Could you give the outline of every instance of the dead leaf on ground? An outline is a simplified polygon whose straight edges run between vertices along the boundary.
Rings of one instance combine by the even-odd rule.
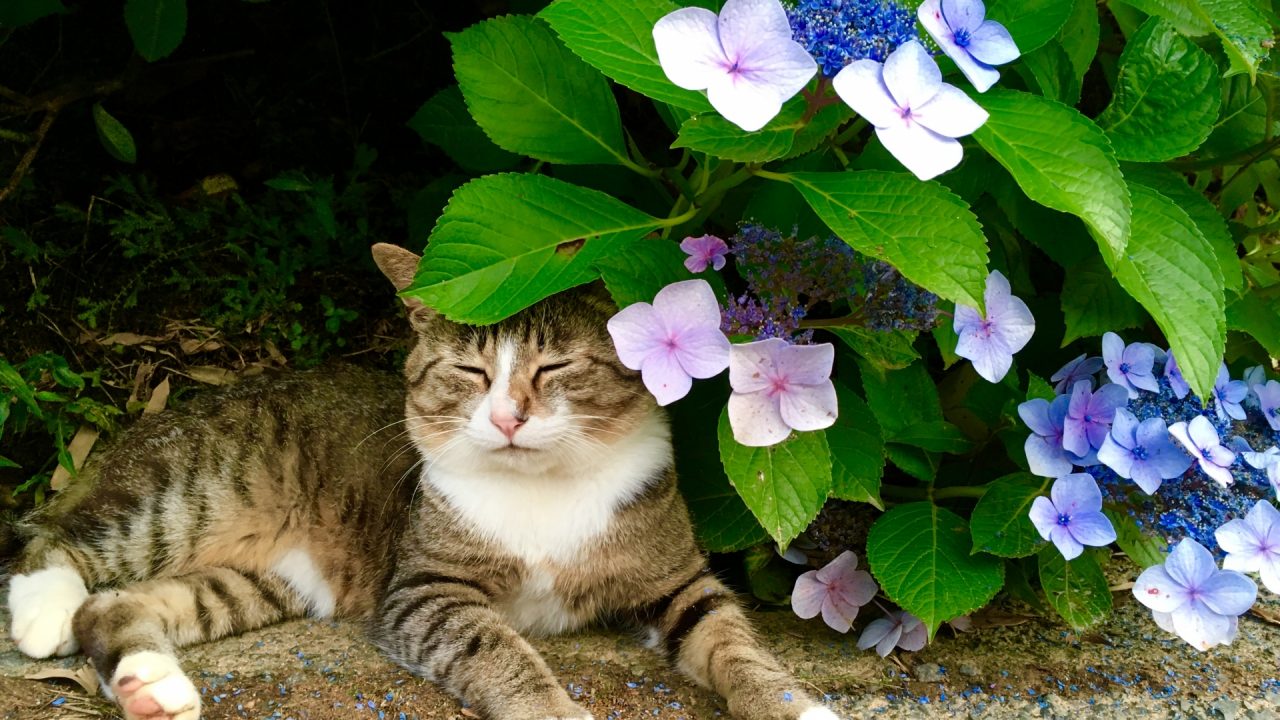
[[[152,391],[151,396],[143,410],[143,415],[155,414],[165,409],[170,392],[170,387],[169,378],[166,376]]]
[[[82,468],[86,458],[99,436],[99,431],[96,427],[88,425],[82,425],[67,447],[68,452],[71,456],[74,466],[77,471]],[[52,490],[57,491],[62,490],[71,479],[71,475],[60,463],[51,475],[50,486]]]
[[[78,668],[67,669],[63,668],[48,668],[23,676],[29,680],[40,680],[59,679],[72,681],[79,685],[88,695],[93,696],[98,693],[99,685],[97,675],[90,664],[85,663]]]
[[[1266,607],[1262,607],[1255,605],[1250,610],[1251,613],[1260,619],[1274,625],[1280,625],[1280,612],[1274,609]]]
[[[117,332],[99,339],[96,341],[102,345],[117,345],[130,346],[139,345],[147,343],[154,343],[163,342],[170,338],[159,336],[150,336],[129,332]]]
[[[187,338],[180,341],[179,347],[184,354],[192,354],[215,351],[220,349],[224,346],[220,341],[212,338],[199,339],[193,338]]]
[[[270,358],[279,365],[283,366],[287,365],[287,360],[284,355],[280,352],[277,346],[270,340],[265,340],[263,344]]]
[[[233,383],[236,379],[236,374],[227,369],[213,366],[193,366],[185,369],[185,374],[189,377],[199,382],[214,385],[224,385]]]
[[[1013,613],[992,609],[987,609],[969,615],[971,629],[976,630],[994,627],[1014,626],[1030,622],[1035,616]]]
[[[142,390],[154,370],[155,365],[146,361],[141,361],[138,365],[134,375],[133,385],[129,396],[126,402],[126,406],[132,403],[139,401],[141,397]]]

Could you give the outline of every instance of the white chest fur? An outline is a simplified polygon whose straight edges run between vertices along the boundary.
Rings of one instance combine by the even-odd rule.
[[[672,461],[669,432],[661,416],[655,412],[634,431],[607,449],[563,471],[528,475],[515,470],[481,473],[459,466],[441,467],[447,463],[436,463],[425,480],[442,494],[468,525],[482,535],[532,566],[551,566],[572,563],[587,543],[607,530],[618,508],[636,495]]]

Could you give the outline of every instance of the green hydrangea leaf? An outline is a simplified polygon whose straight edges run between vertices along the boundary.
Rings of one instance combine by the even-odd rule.
[[[718,429],[720,453],[725,472],[741,498],[770,536],[781,545],[785,546],[809,525],[821,509],[832,489],[832,458],[824,432],[794,432],[787,440],[769,447],[746,447],[734,441],[726,407],[720,418]]]
[[[881,331],[859,326],[840,326],[823,328],[836,336],[852,350],[878,366],[887,369],[898,369],[905,368],[920,357],[913,345],[917,333],[905,331]]]
[[[995,480],[974,508],[970,521],[970,529],[973,543],[972,552],[984,552],[1007,558],[1027,557],[1034,554],[1044,542],[1027,515],[1035,498],[1046,495],[1051,481],[1028,473],[1014,473]]]
[[[1079,338],[1100,336],[1109,331],[1116,332],[1126,328],[1140,327],[1145,321],[1146,315],[1142,308],[1119,284],[1100,256],[1094,256],[1068,269],[1065,273],[1061,301],[1066,327],[1062,343],[1063,347]]]
[[[977,142],[1012,174],[1028,197],[1042,205],[1078,216],[1093,230],[1104,255],[1114,258],[1123,254],[1130,235],[1131,203],[1128,190],[1108,138],[1097,125],[1074,109],[1049,99],[1017,91],[994,89],[975,98],[990,114],[988,121],[973,134]]]
[[[705,280],[716,290],[718,295],[723,296],[723,281],[717,272],[708,271],[698,274],[690,273],[683,264],[687,256],[676,243],[668,239],[651,238],[627,244],[614,253],[600,259],[596,264],[614,302],[621,308],[636,302],[651,302],[660,289],[672,283],[696,278]]]
[[[681,89],[669,81],[660,66],[652,33],[653,27],[663,16],[679,8],[669,0],[631,0],[617,3],[594,0],[557,0],[539,12],[539,17],[549,23],[570,50],[617,83],[656,100],[697,112],[711,110],[704,93]]]
[[[674,444],[676,467],[680,492],[689,508],[701,545],[709,551],[722,553],[738,551],[768,541],[769,537],[729,481],[721,462],[718,445],[718,421],[729,391],[727,377],[723,375],[713,379],[696,382],[687,396],[669,407],[673,436],[682,440]]]
[[[132,135],[124,125],[106,111],[100,103],[95,103],[92,109],[92,113],[97,133],[102,145],[112,157],[120,161],[131,164],[135,163],[137,158],[136,145]]]
[[[1068,563],[1056,547],[1049,545],[1038,552],[1039,575],[1046,598],[1055,611],[1076,631],[1082,631],[1103,621],[1112,613],[1112,598],[1106,578],[1094,555],[1088,551]]]
[[[432,232],[414,283],[401,294],[419,299],[458,323],[487,324],[499,321],[552,294],[597,278],[597,262],[660,226],[663,222],[624,204],[609,195],[541,175],[508,173],[481,177],[462,186],[454,194]]]
[[[187,22],[187,8],[185,0],[125,0],[124,18],[136,50],[150,63],[168,56],[180,45],[185,34]]]
[[[1238,292],[1244,288],[1243,271],[1237,252],[1237,244],[1220,212],[1205,195],[1191,186],[1183,175],[1162,166],[1145,164],[1123,163],[1121,168],[1129,182],[1141,184],[1156,191],[1173,201],[1188,214],[1212,247],[1224,278],[1224,285],[1226,289]]]
[[[1122,55],[1112,102],[1096,120],[1106,132],[1119,159],[1132,161],[1159,162],[1173,159],[1192,152],[1207,139],[1217,119],[1221,100],[1221,87],[1217,67],[1210,55],[1177,32],[1170,23],[1151,17],[1129,40]]]
[[[1126,512],[1112,507],[1105,507],[1104,511],[1117,533],[1117,545],[1137,564],[1144,569],[1151,566],[1163,564],[1168,550],[1168,544],[1155,536],[1143,531],[1136,523],[1135,519]]]
[[[856,393],[839,383],[835,383],[840,409],[835,424],[825,431],[832,462],[832,496],[838,499],[870,503],[879,509],[883,509],[880,493],[881,481],[885,464],[884,443],[879,425],[867,404]]]
[[[1110,265],[1117,280],[1152,316],[1163,332],[1176,356],[1180,370],[1192,390],[1201,398],[1208,398],[1224,354],[1226,329],[1224,281],[1218,260],[1208,242],[1188,215],[1176,203],[1150,188],[1135,183],[1130,185],[1133,198],[1134,233],[1125,255]]]
[[[61,0],[10,0],[0,4],[0,28],[15,28],[23,26],[50,15],[67,13],[67,9]]]
[[[1271,357],[1280,357],[1280,314],[1277,310],[1280,305],[1280,286],[1274,286],[1265,289],[1257,288],[1251,290],[1246,294],[1233,300],[1227,309],[1227,321],[1231,329],[1249,334],[1264,348]]]
[[[1003,585],[1004,567],[1001,561],[989,555],[970,553],[970,531],[964,520],[956,514],[927,502],[917,502],[896,506],[880,517],[871,528],[867,543],[867,557],[873,574],[888,597],[924,622],[931,637],[941,623],[980,608],[993,598]]]
[[[520,160],[520,156],[497,147],[479,127],[469,113],[459,88],[454,84],[438,92],[425,102],[407,124],[427,143],[438,146],[460,167],[480,174],[512,168]]]
[[[544,21],[522,16],[503,16],[478,23],[461,32],[446,34],[452,45],[454,67],[462,94],[473,117],[489,138],[502,149],[550,162],[573,164],[629,164],[616,102],[606,78],[568,50]]]
[[[922,182],[910,174],[868,170],[839,172],[799,172],[767,176],[792,183],[820,218],[841,238],[860,253],[889,262],[908,279],[946,299],[981,308],[987,273],[987,242],[976,219],[965,202],[936,181]]]
[[[1274,39],[1267,19],[1252,0],[1123,0],[1128,4],[1148,14],[1168,20],[1179,32],[1193,37],[1214,34],[1218,36],[1229,60],[1229,67],[1225,75],[1248,74],[1251,82],[1255,79],[1258,66],[1269,54],[1269,43]]]
[[[1073,0],[992,0],[986,4],[986,18],[1002,23],[1010,33],[1019,49],[1024,55],[1040,47],[1055,37],[1072,12]]]

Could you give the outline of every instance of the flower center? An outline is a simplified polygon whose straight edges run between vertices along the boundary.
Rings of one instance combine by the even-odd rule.
[[[786,393],[789,388],[788,379],[784,376],[771,378],[771,385],[766,395],[771,398]]]
[[[1070,525],[1070,514],[1060,513],[1057,520],[1057,524],[1064,527]]]
[[[1122,362],[1119,366],[1120,373],[1127,374],[1130,372],[1131,366],[1127,363]]]
[[[1093,419],[1091,415],[1086,413],[1083,417],[1083,421],[1086,423],[1092,423]]]
[[[1280,417],[1280,406],[1270,408],[1267,413],[1273,417]]]
[[[731,75],[738,75],[742,72],[740,64],[740,60],[735,60],[728,69],[728,73]]]
[[[906,124],[910,125],[913,118],[912,110],[909,106],[904,108],[900,108],[899,112],[900,116]]]
[[[954,41],[956,45],[963,48],[968,46],[971,40],[970,33],[967,29],[962,29],[954,32]]]
[[[1149,458],[1149,454],[1145,447],[1140,445],[1133,448],[1131,452],[1134,459],[1140,461],[1145,461]]]

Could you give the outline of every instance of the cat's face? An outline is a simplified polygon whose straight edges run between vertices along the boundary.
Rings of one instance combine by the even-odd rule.
[[[408,383],[407,422],[412,437],[430,461],[538,469],[573,459],[582,462],[622,438],[655,407],[636,373],[620,365],[605,325],[614,308],[598,292],[582,288],[550,298],[501,323],[485,327],[458,325],[433,314],[416,322],[418,341],[405,364]]]

